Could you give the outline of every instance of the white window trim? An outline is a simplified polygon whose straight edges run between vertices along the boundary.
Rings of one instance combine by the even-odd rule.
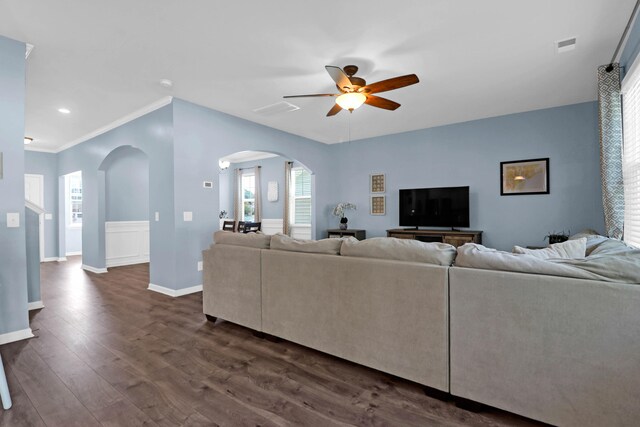
[[[290,208],[289,210],[290,212],[291,226],[301,227],[311,227],[311,223],[304,223],[300,224],[293,222],[296,218],[295,211],[295,204],[296,200],[301,199],[308,199],[312,207],[313,202],[312,195],[308,196],[295,196],[295,172],[301,170],[307,171],[306,169],[298,166],[298,167],[291,168],[291,195],[289,203]]]
[[[625,205],[624,220],[624,241],[635,247],[640,247],[640,185],[637,181],[638,171],[640,167],[640,121],[638,117],[640,113],[640,60],[636,60],[626,75],[621,86],[623,109],[623,163],[623,178]]]

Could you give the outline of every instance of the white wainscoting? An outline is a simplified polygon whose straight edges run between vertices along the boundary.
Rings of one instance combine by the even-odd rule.
[[[143,263],[149,262],[150,245],[149,242],[149,221],[115,221],[113,222],[105,222],[106,267],[111,267]]]
[[[282,233],[283,229],[283,219],[263,219],[261,226],[262,232],[268,235],[273,235],[278,233]]]

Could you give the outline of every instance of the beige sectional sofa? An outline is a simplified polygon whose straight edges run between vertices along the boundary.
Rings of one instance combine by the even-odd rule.
[[[640,251],[620,251],[620,243],[593,245],[585,251],[591,256],[578,260],[544,261],[531,256],[501,253],[475,245],[458,248],[457,266],[450,267],[452,248],[432,246],[429,256],[413,258],[402,245],[392,250],[375,242],[358,246],[354,241],[334,242],[334,249],[323,247],[324,254],[316,253],[303,243],[294,248],[282,246],[281,238],[256,235],[251,243],[228,240],[235,237],[216,235],[216,243],[205,252],[204,313],[261,331],[465,398],[556,425],[579,426],[637,425],[640,416],[640,275]],[[536,268],[548,274],[534,274]]]
[[[244,236],[230,233],[222,236],[219,231],[215,236],[216,243],[204,252],[204,282],[203,309],[205,314],[223,319],[417,382],[444,391],[448,391],[449,376],[448,325],[448,266],[456,253],[452,246],[444,245],[441,250],[434,244],[426,244],[443,253],[444,266],[423,263],[338,255],[343,241],[321,242],[317,253],[312,249],[298,245],[288,249],[267,249],[269,236],[254,237],[265,242],[262,249],[240,245]],[[327,246],[334,245],[333,251]]]

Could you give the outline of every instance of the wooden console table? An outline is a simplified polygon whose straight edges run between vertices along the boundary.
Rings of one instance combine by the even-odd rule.
[[[327,238],[334,238],[347,237],[351,236],[359,240],[363,240],[366,239],[366,230],[358,229],[344,229],[346,230],[338,229],[328,229],[327,232]]]
[[[394,237],[404,239],[413,239],[426,242],[441,242],[450,244],[456,247],[464,245],[466,243],[482,243],[482,231],[475,231],[471,230],[467,231],[428,230],[418,229],[404,229],[400,228],[387,230],[387,237]]]

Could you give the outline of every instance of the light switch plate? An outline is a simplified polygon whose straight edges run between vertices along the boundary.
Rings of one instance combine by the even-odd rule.
[[[160,220],[160,216],[159,212],[155,212],[155,220],[156,222]]]
[[[20,226],[20,214],[18,213],[7,213],[7,227],[10,228],[19,228]]]
[[[53,214],[49,213],[46,213],[45,216],[45,220],[52,220],[53,218]]]
[[[197,269],[198,271],[202,271],[203,269],[203,261],[198,261],[197,265]]]
[[[184,213],[183,211],[183,219],[185,222],[189,222],[193,220],[193,213],[189,211],[185,211]]]
[[[213,182],[211,181],[204,181],[203,184],[203,188],[212,189],[213,187]]]

